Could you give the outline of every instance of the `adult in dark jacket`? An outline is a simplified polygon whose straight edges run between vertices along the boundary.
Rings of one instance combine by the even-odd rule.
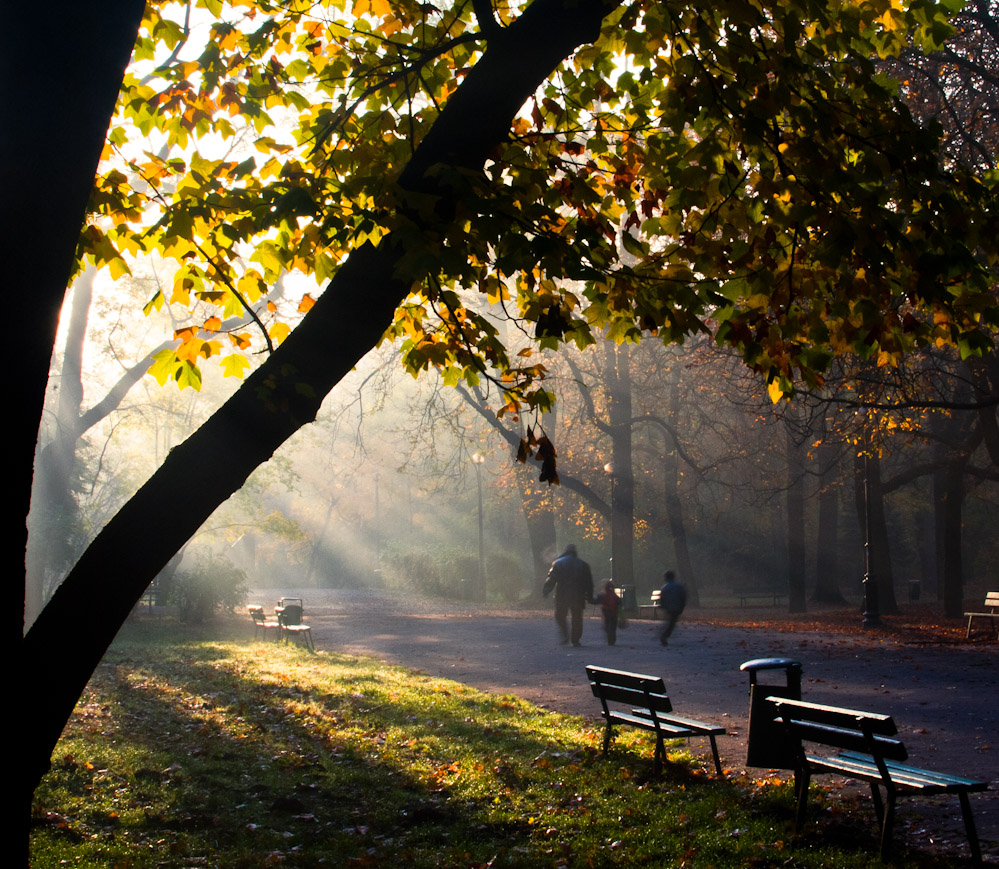
[[[671,570],[667,570],[664,575],[665,583],[661,588],[658,606],[665,611],[665,624],[659,640],[663,646],[668,645],[668,638],[672,633],[679,617],[685,608],[687,596],[686,588],[680,583],[676,581],[675,573]]]
[[[569,544],[561,556],[553,562],[543,588],[543,596],[547,597],[554,588],[555,594],[555,619],[560,631],[562,644],[572,641],[573,646],[579,646],[582,632],[582,616],[585,605],[593,600],[593,580],[589,564],[578,557],[575,545]],[[567,618],[571,613],[571,635],[567,625]]]

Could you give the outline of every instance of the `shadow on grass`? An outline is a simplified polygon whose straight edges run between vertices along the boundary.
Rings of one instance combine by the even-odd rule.
[[[600,755],[601,729],[530,705],[515,697],[483,694],[465,686],[350,656],[308,653],[268,641],[235,644],[213,637],[211,627],[174,630],[168,623],[127,628],[105,659],[76,712],[37,799],[54,810],[35,831],[36,865],[181,865],[192,862],[220,866],[304,865],[553,865],[871,865],[871,838],[850,838],[832,847],[810,834],[796,841],[791,830],[791,801],[788,789],[711,778],[679,749],[672,749],[663,776],[652,778],[652,740],[640,732],[620,732],[607,759]]]

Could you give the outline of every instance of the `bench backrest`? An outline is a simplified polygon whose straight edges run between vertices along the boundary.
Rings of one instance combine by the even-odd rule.
[[[263,607],[259,606],[249,606],[248,610],[252,620],[257,623],[261,623],[265,621],[265,617]]]
[[[999,591],[991,591],[986,594],[985,603],[984,605],[994,611],[999,608]]]
[[[284,606],[279,616],[279,620],[282,625],[289,626],[298,625],[302,623],[303,613],[303,609],[301,605],[293,604]]]
[[[635,673],[594,666],[586,666],[592,692],[604,705],[605,711],[608,702],[624,704],[630,707],[665,713],[672,712],[672,707],[661,677]]]
[[[901,740],[894,738],[897,728],[891,716],[839,707],[828,706],[774,696],[766,698],[775,705],[779,722],[795,737],[801,741],[817,743],[850,751],[866,753],[878,758],[900,761],[907,760],[907,752]]]

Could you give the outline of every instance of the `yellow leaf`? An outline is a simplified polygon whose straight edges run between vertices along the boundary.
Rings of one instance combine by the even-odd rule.
[[[212,333],[216,332],[220,329],[222,324],[220,318],[213,316],[204,321],[203,327],[206,332]]]
[[[299,313],[307,313],[314,305],[316,300],[309,294],[305,294],[302,299],[298,308]]]
[[[279,344],[290,334],[291,329],[286,323],[280,322],[274,324],[269,330],[269,334],[273,341]]]
[[[771,400],[774,404],[778,404],[783,397],[784,393],[778,378],[776,378],[768,384],[768,393]]]
[[[221,364],[225,377],[236,377],[242,379],[246,370],[250,368],[250,362],[243,356],[239,354],[231,354],[221,360]]]

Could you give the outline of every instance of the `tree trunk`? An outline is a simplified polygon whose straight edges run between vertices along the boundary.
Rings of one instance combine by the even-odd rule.
[[[699,589],[688,546],[684,517],[683,505],[679,492],[679,470],[678,445],[675,440],[675,433],[677,429],[680,405],[678,384],[674,382],[670,398],[669,415],[669,422],[673,427],[673,434],[664,429],[664,496],[666,513],[674,548],[677,571],[688,592],[688,605],[696,607],[700,605]]]
[[[377,249],[367,243],[351,254],[304,320],[275,352],[199,430],[170,452],[160,469],[116,515],[88,548],[28,633],[22,646],[23,680],[21,728],[17,743],[27,763],[18,788],[26,802],[48,766],[50,754],[76,701],[110,642],[149,582],[220,503],[240,487],[252,471],[302,426],[314,419],[324,397],[380,338],[411,284],[397,276],[397,265],[406,251],[388,235]],[[616,4],[597,0],[537,0],[490,45],[453,95],[400,177],[400,186],[438,196],[445,210],[453,196],[426,171],[440,165],[477,170],[508,131],[515,114],[546,77],[580,44],[597,38],[603,18]],[[80,613],[99,613],[99,619],[80,619]],[[78,72],[66,81],[80,81]]]
[[[59,373],[55,431],[51,441],[38,455],[33,485],[25,579],[25,626],[32,624],[44,603],[47,577],[70,568],[74,553],[70,542],[79,511],[72,484],[78,440],[78,425],[83,398],[82,360],[96,269],[92,265],[74,282],[69,320]]]
[[[790,613],[806,612],[805,547],[804,485],[804,471],[801,445],[796,440],[791,430],[787,429],[785,433],[785,440],[788,478],[786,495],[787,517],[787,549],[788,609]]]
[[[17,376],[12,379],[12,402],[20,420],[7,447],[8,503],[12,502],[17,528],[8,542],[8,577],[21,586],[21,604],[6,607],[7,633],[13,646],[24,635],[25,583],[13,577],[25,577],[27,530],[37,439],[59,316],[106,132],[145,6],[144,0],[112,0],[99,4],[62,4],[57,10],[35,3],[5,3],[0,39],[0,103],[4,108],[4,131],[0,139],[0,237],[17,243],[5,259],[6,317],[17,326]],[[26,833],[38,762],[25,763],[25,757],[45,753],[42,763],[47,766],[49,750],[33,741],[19,741],[18,774],[27,773],[15,786],[15,816],[24,820]],[[28,864],[27,835],[18,838],[12,858],[16,864]],[[17,677],[24,687],[40,675],[27,673],[22,655]],[[59,669],[41,675],[43,682],[50,683]],[[33,738],[27,717],[18,716]],[[24,695],[15,684],[15,696]]]
[[[936,503],[937,509],[942,512],[942,546],[943,566],[942,577],[944,612],[945,617],[960,618],[963,612],[962,511],[964,491],[963,479],[966,461],[960,458],[950,462],[947,468],[942,497]]]
[[[550,491],[538,491],[532,469],[524,468],[517,471],[518,484],[520,489],[522,510],[527,524],[532,554],[532,589],[534,597],[539,597],[551,563],[557,556],[557,540],[555,518]]]
[[[818,496],[818,524],[816,554],[816,584],[811,600],[816,603],[831,604],[841,604],[846,603],[839,588],[840,566],[838,535],[839,503],[840,489],[838,479],[838,465],[831,456],[839,449],[834,445],[822,445],[818,449],[820,467],[822,471],[820,478],[820,490]]]
[[[609,404],[609,428],[612,441],[611,500],[611,540],[612,574],[616,585],[634,585],[633,549],[634,545],[634,480],[632,446],[632,406],[629,344],[615,345],[604,342],[607,352],[605,380],[608,386]]]

